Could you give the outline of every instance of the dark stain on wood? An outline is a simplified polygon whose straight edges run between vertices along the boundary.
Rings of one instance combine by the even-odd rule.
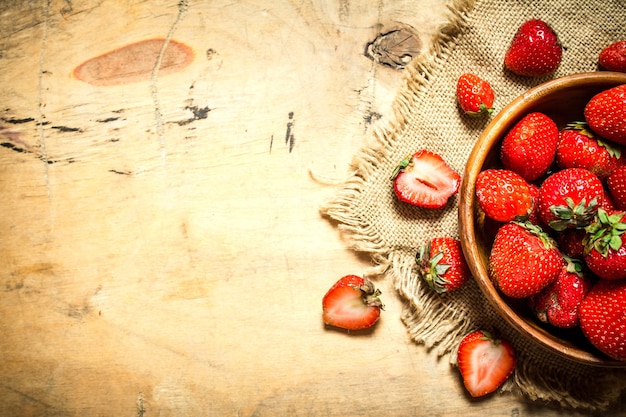
[[[74,69],[73,74],[75,78],[90,84],[100,86],[106,86],[121,85],[136,82],[150,80],[155,66],[159,58],[165,39],[157,38],[142,41],[130,44],[85,61]],[[170,40],[161,58],[161,63],[159,69],[159,75],[165,75],[177,72],[188,66],[193,61],[194,55],[193,51],[189,46],[174,40]]]
[[[61,132],[83,132],[83,130],[79,128],[76,128],[64,126],[51,126],[52,129],[55,129]]]
[[[415,30],[409,27],[403,27],[379,34],[375,39],[367,44],[365,50],[365,55],[369,58],[378,63],[399,70],[404,68],[410,61],[421,53],[422,47],[422,42]]]
[[[178,125],[183,126],[198,120],[205,119],[208,117],[208,113],[212,110],[207,106],[203,107],[193,106],[186,106],[185,109],[191,111],[192,117],[188,119],[176,122]]]
[[[4,118],[0,118],[0,120],[10,124],[22,124],[35,121],[35,119],[31,117],[18,119],[14,118],[6,118],[2,117]]]
[[[294,112],[289,112],[288,115],[288,120],[285,137],[285,144],[288,145],[289,153],[291,153],[295,145],[295,137],[292,130],[293,130],[294,122]]]
[[[109,118],[101,119],[96,120],[96,122],[101,123],[107,123],[115,121],[120,119],[120,117],[107,117]]]

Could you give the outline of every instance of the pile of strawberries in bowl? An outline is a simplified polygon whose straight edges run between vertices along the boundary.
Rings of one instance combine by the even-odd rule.
[[[483,293],[505,319],[525,335],[562,355],[585,363],[610,366],[626,366],[626,122],[623,103],[626,96],[626,73],[598,71],[559,78],[540,85],[528,91],[499,112],[479,138],[468,160],[461,188],[459,212],[461,240],[468,264]]]

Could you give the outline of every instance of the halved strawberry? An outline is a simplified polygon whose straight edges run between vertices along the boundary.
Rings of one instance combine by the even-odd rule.
[[[358,330],[370,327],[376,323],[379,318],[383,305],[379,297],[381,293],[372,282],[355,275],[346,275],[336,282],[328,291],[323,298],[322,304],[323,312],[323,320],[325,324],[350,330]]]
[[[458,366],[465,386],[472,397],[484,396],[495,391],[505,382],[515,369],[516,362],[514,349],[508,341],[495,339],[486,331],[479,330],[471,333],[464,337],[458,348],[457,357]]]
[[[441,156],[428,150],[421,150],[407,157],[399,163],[391,177],[393,181],[395,193],[399,200],[417,206],[425,208],[442,208],[451,196],[457,193],[460,186],[461,178],[459,174],[445,162]]]

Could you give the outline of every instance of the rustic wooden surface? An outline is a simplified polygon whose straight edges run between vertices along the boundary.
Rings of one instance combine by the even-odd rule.
[[[326,329],[321,322],[321,296],[342,274],[363,272],[371,262],[350,250],[333,224],[319,215],[318,208],[336,192],[335,184],[346,176],[351,158],[382,118],[390,117],[390,105],[401,83],[402,72],[366,58],[365,46],[379,34],[398,27],[415,28],[425,46],[446,16],[445,4],[437,0],[205,1],[55,0],[19,1],[0,4],[0,78],[3,101],[0,110],[0,231],[2,238],[0,256],[0,416],[272,416],[276,415],[377,416],[456,416],[462,413],[482,416],[573,415],[559,410],[529,404],[506,395],[475,401],[466,396],[456,370],[411,342],[399,318],[402,304],[388,282],[380,282],[387,311],[372,332],[352,334]],[[128,69],[114,85],[94,85],[76,78],[73,69],[90,59],[147,39],[170,39],[192,48],[192,62],[170,71],[154,72],[154,57],[137,50],[126,56]]]

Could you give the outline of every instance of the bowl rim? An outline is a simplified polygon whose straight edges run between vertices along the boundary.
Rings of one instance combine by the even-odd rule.
[[[544,98],[556,91],[564,89],[596,87],[601,90],[626,83],[626,73],[598,71],[573,74],[551,80],[531,88],[516,98],[495,115],[491,122],[487,125],[475,143],[467,160],[480,161],[472,166],[466,164],[461,184],[458,215],[462,247],[468,261],[482,259],[476,243],[474,216],[476,211],[475,182],[491,148],[501,139],[502,135],[520,119],[515,116],[529,113],[534,106],[541,103]],[[482,262],[468,262],[471,271],[483,294],[509,325],[516,329],[524,337],[535,341],[541,346],[564,357],[584,364],[605,367],[626,367],[626,362],[613,359],[581,349],[564,345],[557,336],[550,335],[540,330],[518,314],[502,299],[501,295],[490,280],[487,268]],[[488,279],[479,279],[480,275]]]

